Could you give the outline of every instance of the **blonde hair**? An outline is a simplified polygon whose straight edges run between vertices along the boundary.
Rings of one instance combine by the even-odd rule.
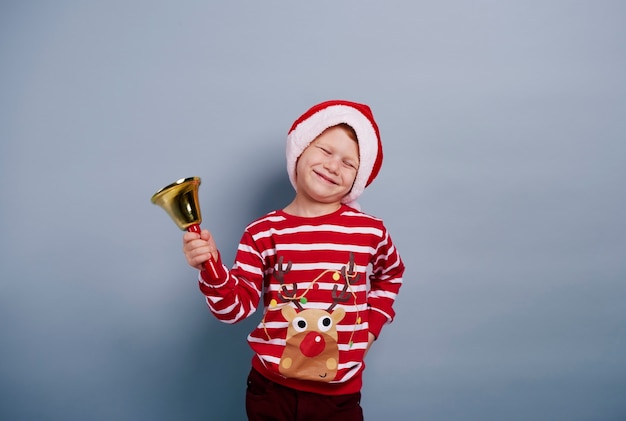
[[[351,139],[358,143],[358,138],[356,132],[353,127],[346,123],[341,123],[332,127],[338,127],[343,129],[348,135]]]

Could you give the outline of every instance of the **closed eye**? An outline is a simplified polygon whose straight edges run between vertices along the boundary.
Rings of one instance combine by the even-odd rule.
[[[355,163],[351,161],[344,161],[344,165],[348,166],[349,167],[354,169],[358,169],[358,165]]]

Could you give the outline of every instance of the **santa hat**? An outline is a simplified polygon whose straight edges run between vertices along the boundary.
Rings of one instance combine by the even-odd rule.
[[[291,183],[296,189],[296,163],[298,158],[310,143],[328,128],[344,123],[353,128],[357,136],[359,147],[359,155],[360,163],[354,184],[350,192],[342,199],[342,203],[358,208],[356,200],[377,175],[381,168],[383,157],[382,145],[377,124],[368,105],[342,100],[331,100],[313,106],[295,121],[288,132],[286,149],[287,169]]]

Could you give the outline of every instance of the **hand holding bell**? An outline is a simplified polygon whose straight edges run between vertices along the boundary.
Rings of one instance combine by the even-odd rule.
[[[201,230],[200,226],[202,219],[199,205],[198,194],[198,190],[201,180],[199,177],[191,177],[178,180],[155,193],[151,198],[151,202],[163,208],[180,229],[200,234]],[[219,277],[213,257],[208,259],[204,264],[205,268],[212,278],[217,280]]]

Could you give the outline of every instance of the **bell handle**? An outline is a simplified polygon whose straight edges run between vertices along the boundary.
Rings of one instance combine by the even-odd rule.
[[[212,279],[217,280],[219,279],[217,268],[216,269],[214,258],[210,257],[204,264],[205,269],[210,275]],[[188,232],[194,232],[200,234],[201,229],[199,224],[191,224],[187,229]]]

